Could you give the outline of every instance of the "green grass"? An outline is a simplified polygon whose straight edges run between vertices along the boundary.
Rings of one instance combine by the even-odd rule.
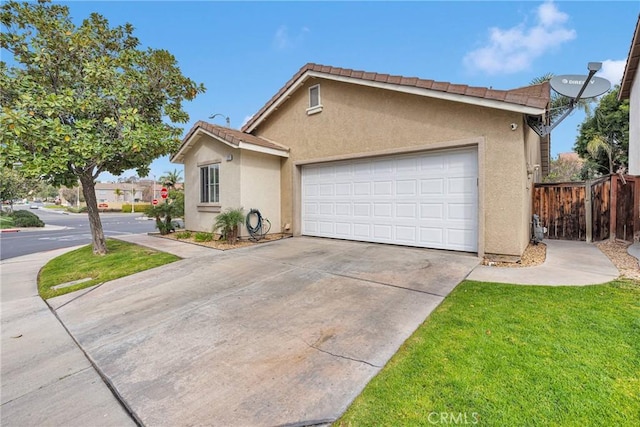
[[[336,424],[342,426],[400,426],[458,424],[502,426],[599,426],[603,425],[636,426],[640,417],[640,283],[628,280],[619,280],[602,285],[581,287],[558,287],[524,286],[464,281],[452,292],[403,346],[382,371],[370,383]]]
[[[38,289],[42,298],[47,299],[146,270],[176,261],[180,258],[168,253],[161,252],[126,242],[108,239],[107,243],[108,253],[103,256],[94,255],[92,251],[92,244],[62,255],[48,262],[40,271],[38,279]],[[57,289],[52,289],[53,286],[86,278],[91,278],[91,280],[68,287]]]
[[[204,232],[196,232],[194,238],[195,242],[209,242],[213,240],[213,235],[212,233]]]
[[[175,236],[176,236],[177,239],[190,239],[192,235],[192,232],[190,231],[183,231],[181,232],[177,232]]]
[[[14,221],[12,217],[5,215],[1,215],[0,218],[0,229],[13,228],[14,226]]]

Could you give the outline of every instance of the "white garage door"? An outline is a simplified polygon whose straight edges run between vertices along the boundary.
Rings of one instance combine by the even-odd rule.
[[[328,237],[353,240],[397,244],[421,247],[476,252],[477,248],[478,184],[477,149],[422,153],[310,165],[302,167],[302,234],[311,236]]]

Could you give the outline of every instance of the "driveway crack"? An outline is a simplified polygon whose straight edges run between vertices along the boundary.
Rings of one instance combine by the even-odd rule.
[[[377,368],[382,368],[382,366],[376,365],[367,361],[346,356],[333,353],[329,351],[323,349],[313,344],[308,343],[307,341],[301,338],[302,341],[310,347],[318,351],[329,355],[335,357],[347,360],[361,363]]]

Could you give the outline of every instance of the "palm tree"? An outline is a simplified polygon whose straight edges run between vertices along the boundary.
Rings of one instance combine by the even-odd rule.
[[[165,171],[165,174],[159,178],[160,182],[167,187],[174,189],[176,184],[181,182],[181,177],[182,171],[177,171],[179,170],[175,169],[171,172]]]
[[[586,148],[588,152],[593,159],[597,159],[601,151],[607,155],[608,163],[608,173],[611,174],[613,173],[613,144],[609,140],[608,136],[599,135],[595,135],[588,143]]]
[[[114,191],[114,193],[116,197],[116,201],[119,201],[120,197],[124,194],[122,190],[120,188],[116,188]]]

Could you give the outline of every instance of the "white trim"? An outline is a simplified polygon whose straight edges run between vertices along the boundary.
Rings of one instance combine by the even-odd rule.
[[[320,83],[313,85],[308,88],[309,100],[308,107],[307,111],[322,106],[320,90]],[[312,99],[312,95],[311,93],[313,89],[317,89],[317,104],[313,105],[311,103]]]
[[[241,141],[238,147],[235,148],[244,149],[250,151],[258,152],[287,158],[289,157],[289,153],[287,151],[266,147],[261,146],[253,144],[243,141]]]
[[[306,71],[292,84],[290,88],[281,95],[247,130],[248,133],[252,132],[258,125],[284,102],[310,77],[315,78],[320,78],[371,87],[428,97],[491,108],[538,116],[544,115],[546,109],[530,107],[511,103],[505,101],[501,101],[456,94],[409,86],[372,81],[349,77],[329,74],[316,71]]]
[[[514,104],[504,101],[494,100],[469,96],[468,95],[456,94],[411,86],[407,86],[395,84],[365,80],[348,77],[329,74],[325,74],[313,71],[308,71],[309,77],[315,77],[377,88],[390,90],[422,96],[446,100],[468,104],[504,110],[533,115],[541,115],[545,113],[545,108],[537,108]]]
[[[319,113],[323,110],[323,104],[322,106],[321,104],[316,106],[308,108],[306,110],[307,115],[311,115]]]
[[[299,87],[303,85],[308,74],[306,71],[297,81],[293,83],[291,87],[286,91],[265,111],[246,131],[247,133],[251,133],[262,121],[274,111],[286,100],[290,97],[292,93],[296,91]]]
[[[239,145],[235,145],[219,137],[204,129],[200,128],[199,127],[176,154],[170,158],[170,162],[176,162],[183,163],[184,159],[184,152],[191,148],[192,143],[194,143],[203,135],[207,135],[215,140],[235,149],[243,149],[284,157],[289,157],[288,151],[276,149],[274,148],[264,147],[240,140]]]

